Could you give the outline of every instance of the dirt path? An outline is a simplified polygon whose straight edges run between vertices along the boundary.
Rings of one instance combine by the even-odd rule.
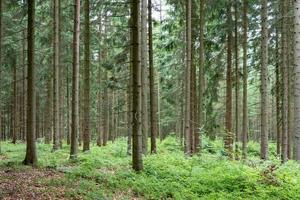
[[[44,184],[48,181],[50,181],[53,179],[62,179],[63,174],[54,171],[48,170],[34,169],[30,169],[22,170],[0,169],[0,200],[37,200],[41,199],[45,200],[49,199],[60,199],[58,200],[70,199],[65,196],[66,188],[61,186],[57,187]]]

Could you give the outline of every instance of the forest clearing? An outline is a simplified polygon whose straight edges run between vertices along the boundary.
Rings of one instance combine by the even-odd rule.
[[[108,0],[0,0],[0,198],[5,200],[62,199],[163,200],[218,199],[300,200],[300,0]]]

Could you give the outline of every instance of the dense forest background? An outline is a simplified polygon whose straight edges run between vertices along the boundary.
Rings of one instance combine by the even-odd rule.
[[[294,160],[300,160],[300,149],[299,48],[300,1],[284,0],[271,1],[263,0],[220,0],[216,1],[200,0],[135,0],[129,1],[65,0],[42,1],[38,0],[0,0],[0,164],[7,168],[17,165],[25,157],[23,164],[43,168],[52,167],[64,173],[70,173],[76,182],[81,177],[89,177],[99,168],[110,167],[115,168],[108,180],[107,193],[111,192],[112,185],[119,189],[133,184],[135,188],[124,196],[149,199],[223,199],[239,198],[249,197],[249,191],[242,189],[241,180],[233,191],[219,189],[209,192],[189,191],[185,193],[186,187],[164,194],[167,188],[156,191],[142,187],[140,182],[121,182],[129,180],[116,172],[126,169],[129,176],[148,179],[152,172],[157,175],[159,169],[168,175],[178,163],[178,173],[190,166],[192,180],[181,177],[176,181],[170,174],[170,180],[178,182],[191,181],[192,187],[200,188],[207,184],[216,185],[198,175],[212,176],[212,169],[223,171],[218,162],[229,168],[226,181],[237,173],[245,173],[226,186],[230,188],[242,177],[254,182],[258,199],[272,199],[272,193],[280,199],[299,199],[300,176],[296,172],[300,167]],[[292,182],[296,186],[286,193],[279,193],[286,187],[291,187]],[[75,172],[66,170],[70,165],[77,165]],[[193,174],[193,166],[199,166],[197,175]],[[113,195],[107,196],[104,191],[104,196],[115,199],[124,199]],[[219,179],[214,180],[222,185],[221,175],[216,173]],[[157,177],[165,187],[173,187]],[[128,170],[130,164],[137,174]],[[82,194],[76,194],[74,198],[81,198]],[[202,179],[201,184],[192,178]],[[244,188],[252,188],[250,183]],[[262,183],[256,181],[262,177]]]

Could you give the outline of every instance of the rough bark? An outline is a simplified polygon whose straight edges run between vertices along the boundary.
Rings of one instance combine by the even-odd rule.
[[[234,42],[235,48],[234,46],[235,52],[235,158],[238,159],[239,159],[239,148],[238,143],[240,134],[239,131],[239,126],[240,128],[239,121],[240,114],[239,111],[239,107],[240,99],[239,101],[240,84],[239,65],[239,60],[238,33],[238,21],[239,15],[238,6],[238,2],[237,0],[234,4],[234,11],[235,19],[234,24],[235,22],[234,37],[235,41]]]
[[[140,47],[141,49],[141,85],[142,105],[141,113],[142,125],[142,130],[143,138],[142,142],[143,154],[147,155],[148,149],[148,137],[149,133],[148,116],[148,93],[147,76],[148,72],[147,71],[148,67],[147,63],[147,0],[141,0],[141,39],[140,37],[141,43]]]
[[[243,108],[242,135],[242,153],[243,159],[247,159],[247,153],[248,133],[248,76],[247,57],[247,50],[248,30],[248,19],[247,15],[248,11],[248,0],[243,0]]]
[[[54,129],[53,138],[53,151],[55,151],[59,149],[60,148],[59,139],[60,132],[59,127],[59,110],[60,106],[59,97],[59,0],[54,0],[54,18],[53,22],[54,30],[53,41],[54,39],[53,62],[53,109],[53,125]]]
[[[295,127],[294,125],[295,145],[295,159],[300,162],[300,0],[296,0],[294,4],[295,19],[294,24],[295,39],[294,54],[294,59],[295,65],[294,76],[295,80],[294,85],[294,121]]]
[[[286,23],[287,23],[286,17],[287,11],[287,4],[286,0],[282,0],[282,36],[281,40],[282,44],[282,84],[283,88],[288,88],[288,74],[287,55],[287,27]],[[288,89],[283,89],[282,106],[282,138],[281,143],[282,141],[281,148],[281,159],[284,164],[287,161],[288,157]]]
[[[206,0],[201,0],[200,3],[200,29],[199,33],[200,47],[200,53],[199,58],[200,62],[199,67],[199,86],[198,105],[198,120],[200,132],[199,136],[199,140],[198,151],[200,151],[202,147],[202,142],[201,137],[202,137],[201,133],[203,132],[205,122],[204,115],[204,101],[205,81],[205,73],[204,69],[205,65],[205,43],[204,38],[205,18],[205,14]]]
[[[75,159],[77,157],[78,145],[79,120],[79,62],[80,58],[79,53],[80,31],[80,0],[74,0],[74,20],[73,41],[73,67],[72,88],[72,114],[71,135],[71,144],[70,157],[71,159]]]
[[[191,12],[192,6],[192,2],[191,0],[187,0],[186,3],[186,52],[185,81],[185,154],[189,156],[191,155],[191,136],[190,115],[190,111],[191,107],[190,103],[191,99],[191,83],[190,85],[191,69],[192,62],[191,53],[192,43],[191,39],[192,31],[192,18]]]
[[[233,144],[232,123],[232,31],[231,26],[232,28],[232,24],[231,1],[227,7],[227,23],[228,23],[227,27],[228,31],[227,36],[227,65],[226,86],[226,106],[225,127],[226,133],[225,144],[225,148],[227,152],[228,157],[231,159],[233,158]]]
[[[25,158],[23,162],[26,165],[37,165],[37,156],[35,138],[35,116],[36,112],[35,107],[35,66],[34,62],[35,54],[35,36],[34,38],[35,30],[35,0],[28,0],[27,4],[28,6],[28,33],[27,40],[28,46],[27,57],[28,65],[28,69],[27,86],[28,84],[27,97],[28,102],[27,111],[27,125],[26,148],[26,154]]]
[[[83,125],[83,151],[86,151],[90,150],[90,15],[89,17],[90,11],[90,7],[89,9],[90,4],[89,0],[85,0],[84,3],[84,87],[84,111],[83,116],[84,114]]]
[[[158,134],[157,116],[158,112],[156,93],[155,86],[155,73],[153,55],[153,40],[152,11],[152,0],[148,0],[148,37],[149,45],[148,49],[149,53],[149,72],[150,92],[150,113],[151,143],[151,153],[156,153],[157,151],[156,142],[156,138]]]
[[[13,74],[13,114],[12,112],[13,118],[13,123],[12,142],[14,144],[16,144],[17,138],[17,63],[16,56],[17,55],[13,54],[12,62]]]
[[[262,20],[261,23],[262,28],[261,33],[262,37],[261,46],[261,153],[260,157],[264,160],[268,159],[268,118],[267,120],[268,114],[267,108],[268,106],[268,69],[267,71],[268,64],[268,45],[267,47],[268,37],[267,16],[268,13],[267,0],[262,0],[261,3],[262,8],[261,9],[261,16]]]
[[[140,5],[140,0],[132,0],[131,5],[131,11],[132,33],[132,75],[133,85],[132,106],[133,104],[132,113],[133,118],[132,121],[132,138],[133,142],[132,151],[133,169],[136,171],[140,171],[143,169],[142,150],[142,143],[141,120],[141,76],[140,53],[140,42],[139,27]]]

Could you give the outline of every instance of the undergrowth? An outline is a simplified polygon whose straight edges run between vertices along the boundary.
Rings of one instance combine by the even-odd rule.
[[[203,150],[201,154],[190,158],[186,158],[178,141],[170,136],[158,145],[158,154],[144,157],[144,171],[137,174],[131,170],[131,157],[127,155],[126,138],[120,139],[103,148],[93,145],[90,152],[80,153],[76,161],[69,161],[69,147],[65,145],[62,150],[51,153],[51,146],[42,143],[38,143],[39,168],[55,170],[65,174],[63,179],[44,181],[46,185],[58,187],[62,186],[74,188],[66,194],[69,198],[74,198],[79,195],[87,199],[130,199],[134,198],[145,199],[224,199],[300,199],[300,165],[292,161],[282,165],[276,155],[274,144],[270,144],[270,160],[264,162],[259,159],[259,144],[253,142],[249,143],[248,161],[228,161],[224,155],[222,139],[211,141],[204,137]],[[3,159],[0,159],[0,167],[27,170],[20,164],[24,156],[25,144],[14,145],[9,143],[2,143]]]

